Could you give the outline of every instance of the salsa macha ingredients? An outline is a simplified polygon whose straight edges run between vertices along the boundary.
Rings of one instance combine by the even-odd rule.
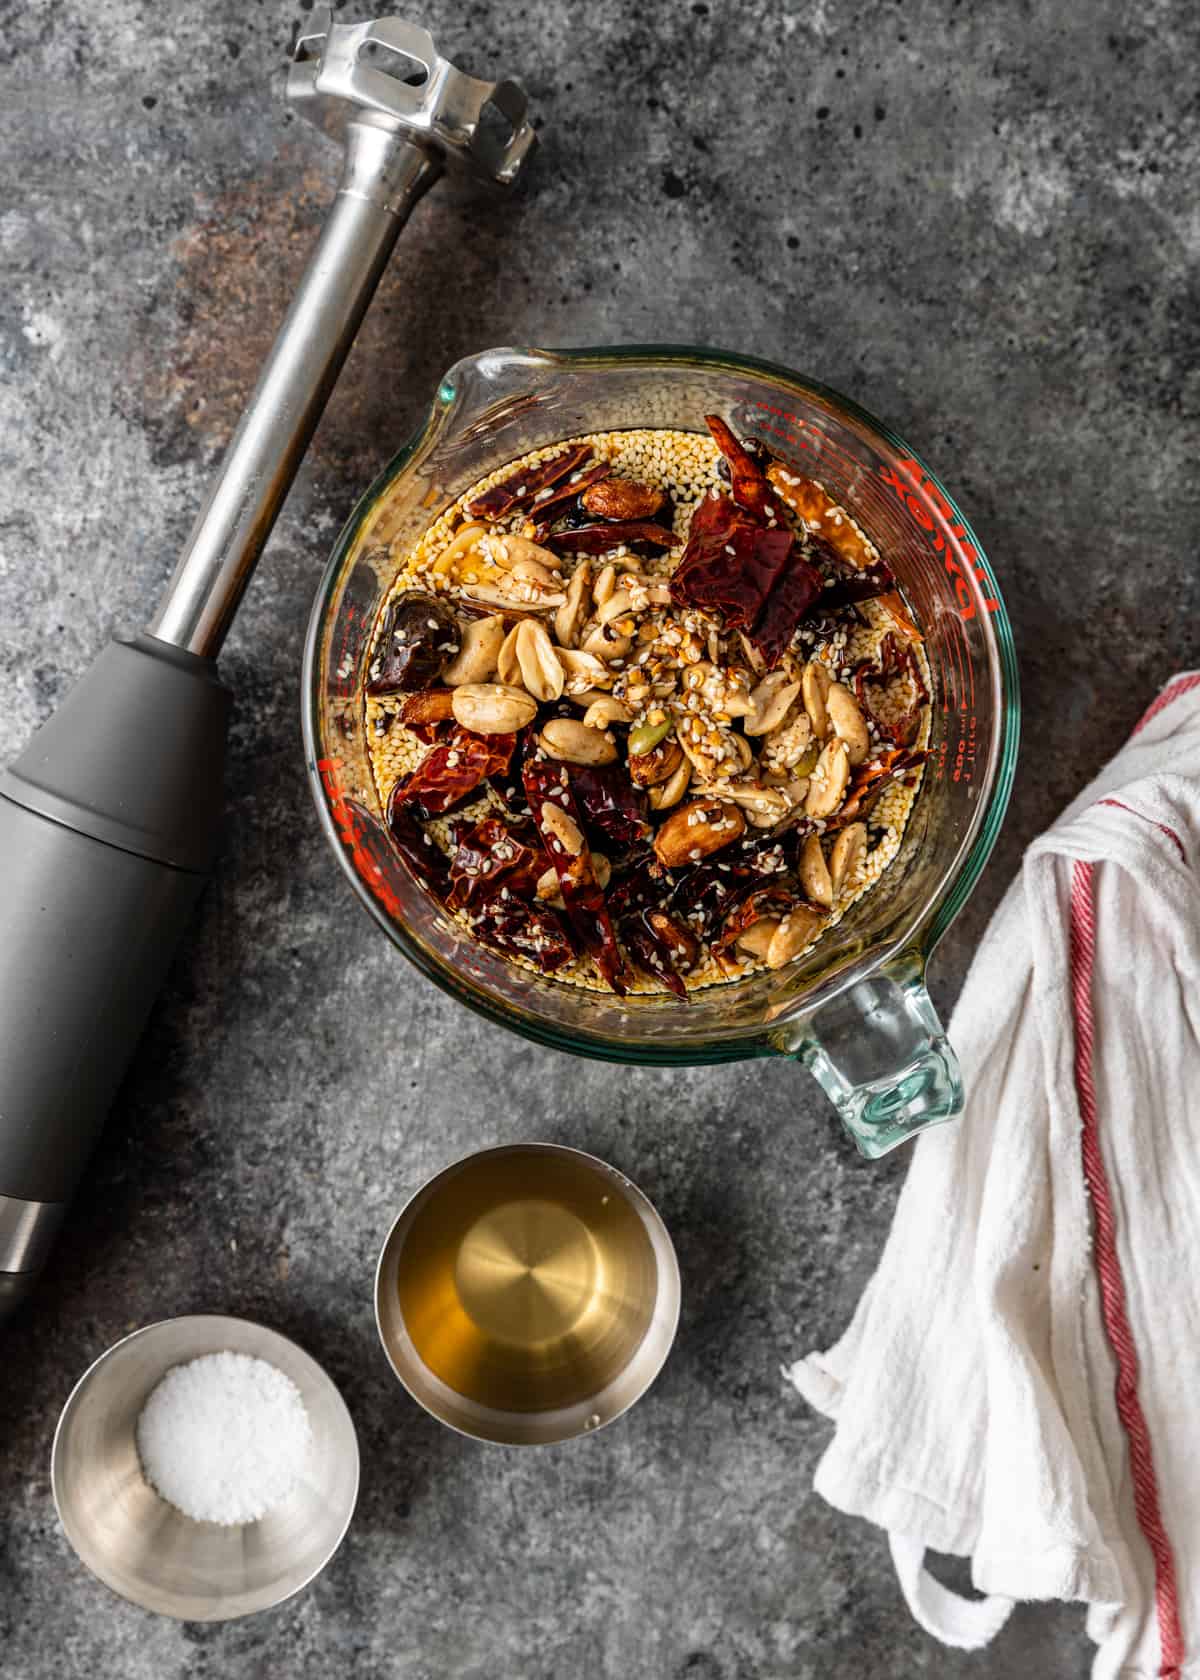
[[[363,688],[373,769],[394,844],[422,885],[481,942],[560,980],[615,991],[667,991],[682,999],[697,987],[787,965],[813,945],[895,857],[925,761],[931,697],[923,641],[884,556],[817,480],[802,476],[714,414],[708,436],[668,430],[613,432],[553,444],[490,476],[439,518],[401,564],[372,641]]]

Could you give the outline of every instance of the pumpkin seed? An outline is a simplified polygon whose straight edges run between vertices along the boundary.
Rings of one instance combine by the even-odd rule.
[[[628,750],[631,758],[649,753],[671,733],[674,726],[672,720],[668,719],[660,724],[642,724],[631,730],[628,740]]]

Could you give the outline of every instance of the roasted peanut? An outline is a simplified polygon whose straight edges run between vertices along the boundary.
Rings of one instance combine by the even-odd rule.
[[[676,740],[662,739],[648,751],[629,755],[628,768],[631,780],[641,787],[651,787],[666,781],[674,775],[684,761],[683,751]]]
[[[497,656],[497,674],[500,682],[509,686],[522,687],[522,674],[517,648],[517,637],[524,621],[520,620],[509,629],[503,640]]]
[[[606,603],[616,589],[617,570],[615,564],[609,563],[600,570],[594,582],[592,591],[594,604],[599,607]]]
[[[744,726],[746,736],[764,736],[777,727],[783,720],[800,691],[800,682],[790,681],[785,671],[772,671],[751,691]]]
[[[445,721],[453,716],[451,688],[447,687],[415,692],[404,697],[400,712],[400,721],[407,726]]]
[[[751,924],[739,937],[736,942],[738,950],[761,960],[766,958],[774,935],[781,923],[776,919],[765,917]]]
[[[537,711],[536,702],[523,690],[505,684],[465,684],[454,689],[452,703],[454,719],[463,727],[479,734],[516,733],[532,721]]]
[[[824,918],[817,910],[803,905],[795,905],[788,912],[774,932],[766,954],[767,967],[778,970],[794,958],[817,937],[824,923]]]
[[[497,566],[524,576],[537,576],[534,572],[520,573],[519,568],[523,566],[537,567],[539,573],[551,576],[558,569],[559,559],[553,552],[518,534],[510,533],[502,535],[492,536],[484,550]]]
[[[484,683],[496,673],[501,648],[505,640],[504,620],[498,615],[470,621],[463,634],[460,652],[443,667],[442,679],[447,685],[454,687],[467,683]]]
[[[741,837],[746,826],[742,812],[734,806],[709,797],[691,802],[675,811],[659,830],[654,843],[655,853],[660,863],[671,869],[680,868],[709,856]]]
[[[585,843],[583,834],[570,814],[548,799],[541,806],[541,822],[569,856],[576,857],[581,855]]]
[[[804,706],[810,720],[813,734],[822,741],[828,732],[829,726],[826,699],[831,684],[828,670],[823,663],[812,659],[805,667],[802,677],[802,690]]]
[[[833,888],[830,869],[827,864],[819,835],[813,834],[806,839],[801,851],[799,874],[801,883],[808,898],[816,905],[827,910],[833,906]]]
[[[627,706],[619,699],[611,695],[602,695],[591,703],[583,719],[586,726],[593,729],[606,729],[613,724],[628,724],[631,720],[631,714]]]
[[[690,761],[685,757],[681,757],[680,763],[668,780],[648,788],[648,800],[652,809],[663,810],[677,804],[687,790],[691,779],[692,769]]]
[[[559,649],[557,656],[564,669],[566,693],[573,698],[581,697],[585,691],[602,690],[611,686],[614,677],[601,658],[585,650]]]
[[[867,833],[865,824],[860,821],[850,824],[838,834],[831,851],[829,867],[832,893],[838,895],[860,866],[866,850]]]
[[[546,723],[539,737],[540,744],[550,756],[565,762],[583,765],[599,765],[613,762],[617,756],[616,744],[610,732],[587,727],[586,723],[570,718],[556,718]]]
[[[846,743],[851,766],[856,766],[864,762],[870,750],[871,742],[863,714],[854,695],[842,683],[831,684],[824,701],[830,723],[836,735]]]
[[[558,641],[563,647],[574,647],[588,610],[590,579],[590,566],[586,559],[581,559],[567,586],[564,604],[557,611],[555,618],[555,630]]]
[[[814,818],[825,818],[832,814],[842,802],[847,786],[849,774],[849,758],[846,743],[835,736],[824,747],[813,770],[806,798],[805,810],[807,815]]]
[[[565,673],[545,626],[539,622],[527,620],[518,625],[515,648],[524,688],[538,700],[546,703],[562,696],[565,683]]]
[[[660,509],[665,498],[661,490],[634,480],[610,477],[588,486],[580,498],[585,509],[597,518],[609,520],[647,520]]]

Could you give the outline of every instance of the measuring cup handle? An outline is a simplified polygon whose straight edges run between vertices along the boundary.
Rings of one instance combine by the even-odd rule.
[[[876,1159],[920,1131],[960,1116],[964,1102],[960,1068],[925,987],[923,957],[912,954],[862,981],[810,1014],[801,1025],[801,1038],[793,1051],[826,1091],[861,1155]]]

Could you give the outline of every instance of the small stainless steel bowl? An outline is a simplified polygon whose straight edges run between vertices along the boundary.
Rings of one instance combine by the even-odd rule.
[[[88,1369],[69,1397],[58,1424],[52,1451],[52,1486],[58,1514],[69,1541],[88,1568],[117,1594],[147,1609],[183,1620],[229,1620],[274,1606],[306,1586],[334,1555],[349,1526],[358,1491],[359,1457],[354,1423],[334,1383],[311,1357],[285,1336],[246,1320],[216,1315],[195,1315],[153,1323],[116,1343]],[[303,1481],[281,1505],[256,1523],[228,1526],[190,1520],[161,1498],[143,1476],[136,1445],[136,1424],[149,1394],[170,1368],[200,1356],[226,1350],[261,1358],[288,1376],[298,1387],[311,1423],[313,1447]]]
[[[680,1305],[680,1276],[667,1228],[648,1199],[619,1172],[588,1154],[562,1146],[532,1142],[484,1150],[452,1164],[419,1189],[399,1214],[383,1246],[376,1274],[376,1314],[380,1337],[392,1368],[414,1399],[439,1420],[467,1436],[510,1445],[550,1444],[595,1431],[627,1410],[655,1380],[675,1339]]]

